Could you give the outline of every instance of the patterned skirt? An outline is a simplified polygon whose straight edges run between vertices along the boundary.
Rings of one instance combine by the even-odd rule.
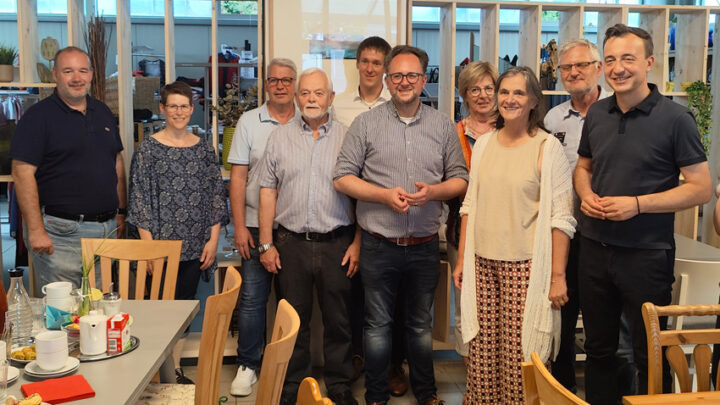
[[[463,405],[486,404],[513,404],[522,405],[524,400],[521,371],[522,354],[521,335],[524,307],[529,280],[531,260],[517,261],[505,261],[488,259],[475,255],[475,267],[478,323],[479,321],[479,334],[470,342],[469,361],[465,395],[463,401]]]

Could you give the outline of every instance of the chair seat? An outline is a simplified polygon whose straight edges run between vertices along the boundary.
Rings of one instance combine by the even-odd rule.
[[[193,404],[195,396],[195,385],[191,384],[169,384],[151,383],[146,388],[140,398],[134,405],[180,405]]]

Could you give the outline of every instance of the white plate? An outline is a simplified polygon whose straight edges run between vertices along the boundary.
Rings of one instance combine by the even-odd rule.
[[[25,373],[33,377],[37,377],[48,378],[57,377],[68,374],[76,370],[79,366],[80,362],[77,358],[69,356],[64,367],[58,370],[52,371],[47,371],[39,367],[36,361],[33,361],[27,364],[24,369]]]
[[[7,373],[7,384],[9,384],[13,382],[18,378],[20,373],[18,369],[12,366],[8,366]]]

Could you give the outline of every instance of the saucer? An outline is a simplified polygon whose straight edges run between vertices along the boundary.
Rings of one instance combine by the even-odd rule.
[[[45,370],[39,367],[36,361],[32,361],[25,366],[25,373],[33,377],[48,378],[52,378],[62,376],[73,372],[78,369],[80,362],[77,358],[69,356],[66,362],[65,366],[58,370],[50,371]]]
[[[20,373],[18,369],[12,366],[8,366],[7,371],[7,384],[9,384],[13,382],[18,379]]]

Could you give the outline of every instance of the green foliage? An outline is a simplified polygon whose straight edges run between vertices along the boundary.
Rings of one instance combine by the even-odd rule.
[[[712,111],[712,96],[710,92],[710,86],[702,81],[695,81],[684,90],[688,93],[688,107],[692,113],[694,115],[705,153],[708,154],[711,142],[710,133],[710,129],[712,125],[711,117]]]
[[[544,10],[546,11],[542,11],[542,20],[543,22],[550,21],[559,21],[559,15],[560,17],[559,11],[555,10]]]
[[[226,127],[234,127],[242,114],[247,111],[257,107],[257,95],[258,89],[256,85],[248,89],[244,97],[239,97],[239,89],[236,81],[232,84],[226,84],[226,88],[225,97],[218,99],[218,107],[211,106],[212,111],[216,113],[219,121]]]
[[[258,9],[258,4],[256,0],[252,0],[248,1],[244,0],[231,0],[227,1],[221,1],[221,11],[223,14],[244,15],[257,15]]]
[[[13,65],[15,59],[17,55],[17,49],[11,46],[0,45],[0,65]]]

